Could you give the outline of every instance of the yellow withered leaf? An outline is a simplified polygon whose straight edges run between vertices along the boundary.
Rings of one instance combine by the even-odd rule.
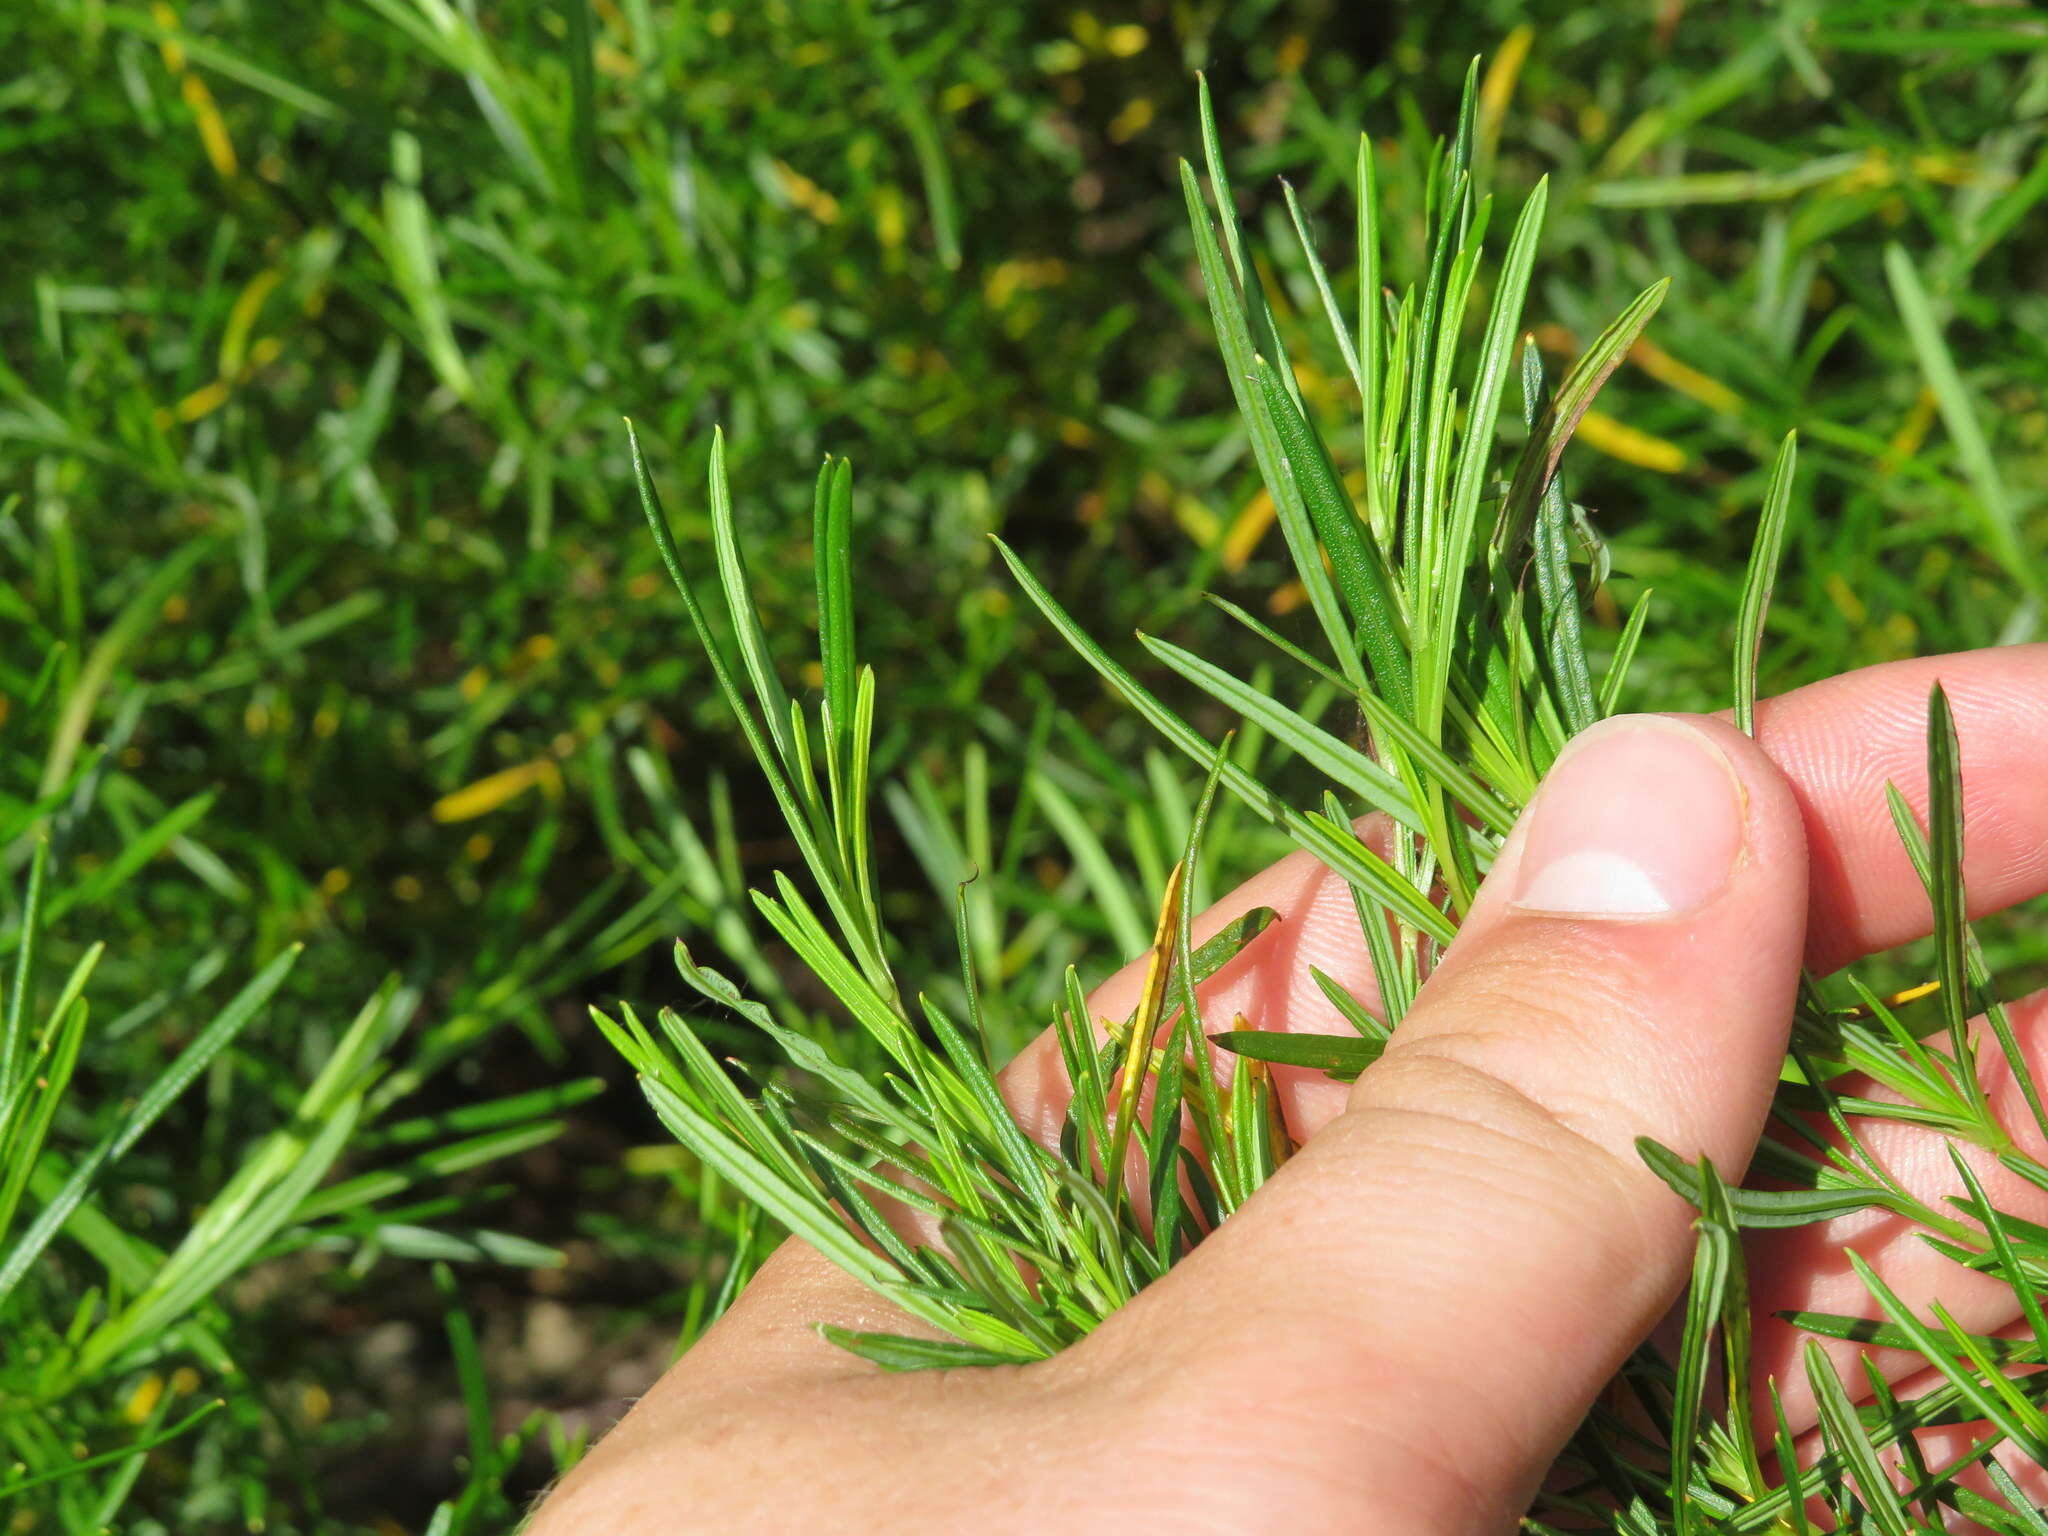
[[[446,824],[472,820],[498,809],[537,785],[545,786],[550,792],[558,791],[561,784],[560,770],[553,759],[544,757],[491,774],[441,798],[432,807],[433,820]]]
[[[1665,474],[1680,474],[1690,466],[1689,456],[1676,445],[1635,428],[1597,410],[1588,410],[1579,422],[1576,436],[1598,451],[1631,464]]]

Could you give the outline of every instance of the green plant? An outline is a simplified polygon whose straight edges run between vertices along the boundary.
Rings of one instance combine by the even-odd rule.
[[[557,1252],[464,1219],[491,1192],[460,1188],[460,1175],[553,1139],[596,1085],[587,1081],[440,1110],[396,1113],[434,1064],[436,1031],[409,1045],[423,995],[392,977],[340,1027],[319,1027],[283,1062],[256,1044],[305,946],[285,945],[225,1000],[208,1002],[217,970],[165,980],[142,1005],[110,1018],[94,1017],[95,979],[111,948],[106,939],[67,945],[66,936],[117,898],[152,858],[175,850],[202,861],[198,824],[212,797],[133,823],[119,857],[97,865],[78,855],[106,829],[110,752],[84,739],[85,699],[107,677],[91,665],[81,681],[53,649],[33,678],[6,677],[16,706],[0,749],[0,856],[19,865],[0,902],[0,1334],[0,1502],[20,1529],[104,1530],[154,1518],[188,1530],[222,1521],[317,1520],[322,1494],[302,1484],[292,1497],[269,1461],[307,1462],[331,1396],[318,1378],[300,1383],[298,1400],[267,1376],[260,1293],[240,1293],[245,1281],[288,1272],[346,1289],[403,1260],[552,1267]],[[545,1425],[540,1419],[480,1443],[444,1530],[461,1531],[477,1507],[504,1513],[506,1473]],[[160,1064],[120,1045],[150,1028],[169,1045]],[[240,1111],[224,1135],[222,1109]]]
[[[445,1225],[463,1202],[433,1187],[451,1174],[554,1136],[561,1123],[544,1117],[588,1095],[579,1088],[471,1107],[449,1119],[396,1120],[373,1131],[368,1121],[395,1042],[418,1000],[387,984],[360,1010],[277,1130],[255,1142],[201,1210],[174,1213],[186,1230],[166,1248],[125,1219],[111,1181],[128,1156],[199,1078],[231,1065],[226,1053],[264,1011],[299,957],[297,947],[281,953],[230,998],[153,1079],[135,1084],[111,1117],[90,1114],[75,1085],[89,1022],[89,982],[106,946],[91,945],[39,1007],[38,949],[48,911],[69,892],[51,887],[49,840],[38,837],[26,879],[0,1038],[0,1321],[10,1342],[0,1380],[0,1501],[65,1530],[103,1530],[136,1494],[153,1450],[217,1458],[243,1436],[297,1430],[269,1404],[266,1383],[250,1380],[233,1311],[222,1293],[254,1266],[325,1252],[365,1269],[387,1254],[545,1265],[555,1256],[512,1236]],[[143,1503],[204,1521],[221,1490],[179,1487],[151,1485]],[[343,1180],[330,1179],[343,1154],[380,1146],[403,1156]],[[105,1123],[82,1150],[66,1151],[71,1126]],[[482,1459],[470,1499],[492,1489],[493,1464]],[[226,1437],[206,1433],[215,1417],[226,1421]],[[242,1488],[261,1510],[261,1483]],[[188,1439],[214,1442],[195,1453]]]
[[[1141,476],[1137,452],[1097,420],[1104,399],[1138,389],[1159,409],[1178,402],[1203,339],[1135,275],[1171,189],[1147,184],[1147,140],[1110,135],[1123,110],[1179,76],[1183,41],[1241,25],[1208,13],[1076,39],[1066,13],[804,0],[762,7],[335,0],[283,10],[243,0],[56,4],[0,13],[0,47],[19,64],[0,98],[24,202],[0,236],[16,278],[0,316],[0,815],[93,788],[56,842],[37,984],[46,993],[100,942],[75,1086],[53,1124],[55,1157],[89,1150],[132,1091],[158,1080],[243,973],[303,944],[268,1005],[112,1174],[151,1239],[171,1247],[324,1065],[366,981],[397,971],[416,1010],[389,1050],[335,1182],[422,1151],[379,1143],[388,1125],[551,1091],[617,1065],[573,1004],[596,981],[633,988],[656,938],[701,933],[794,1028],[827,1029],[735,918],[752,782],[692,822],[673,780],[732,754],[695,661],[644,622],[659,591],[651,549],[617,533],[615,399],[681,442],[718,413],[779,453],[843,436],[901,445],[862,508],[867,537],[902,551],[906,601],[864,606],[867,633],[899,651],[942,633],[957,661],[893,695],[892,773],[923,731],[952,724],[1027,625],[999,602],[984,530],[1022,489],[1061,509],[1102,487],[1112,510],[1072,555],[1077,577],[1150,611],[1122,542]],[[458,1373],[425,1265],[367,1266],[338,1237],[244,1276],[246,1394],[154,1462],[129,1513],[343,1531],[469,1497],[487,1457],[438,1431],[488,1367],[498,1402],[575,1401],[589,1383],[520,1370],[523,1315],[562,1304],[617,1354],[656,1358],[731,1292],[725,1256],[756,1218],[713,1176],[645,1140],[633,1118],[582,1108],[580,1085],[538,1118],[570,1121],[572,1142],[519,1145],[451,1187],[535,1252],[563,1246],[574,1269],[457,1269],[479,1351]],[[1121,263],[1074,262],[1078,181],[1101,176],[1118,220],[1144,205]],[[1097,841],[1119,798],[1085,769],[1054,770],[1072,832]],[[940,860],[952,791],[905,771],[898,815]],[[0,845],[0,955],[18,938],[29,840]],[[802,602],[802,564],[756,563],[769,612]],[[330,1342],[374,1332],[413,1343],[372,1372]],[[982,788],[1000,804],[1013,788],[1000,750]],[[1072,549],[1064,515],[1025,539]],[[303,1394],[332,1399],[318,1425],[294,1420]],[[1090,931],[1041,926],[1044,943],[1069,949]],[[297,1259],[322,1270],[315,1284],[278,1284]],[[416,1251],[446,1252],[447,1215]],[[883,893],[923,880],[906,860]],[[540,1454],[506,1478],[545,1477]]]
[[[1356,1076],[1397,1028],[1518,813],[1569,738],[1620,706],[1647,619],[1645,597],[1608,644],[1593,646],[1585,613],[1606,566],[1558,471],[1571,434],[1663,299],[1661,282],[1629,304],[1551,390],[1522,315],[1547,195],[1539,180],[1506,242],[1475,344],[1469,320],[1494,211],[1475,174],[1478,64],[1472,67],[1455,135],[1430,156],[1421,280],[1383,296],[1379,275],[1387,221],[1369,138],[1357,153],[1360,311],[1347,317],[1290,193],[1299,257],[1361,405],[1350,477],[1312,420],[1240,224],[1205,100],[1203,144],[1215,209],[1182,165],[1198,263],[1238,408],[1327,660],[1222,599],[1216,602],[1292,668],[1256,683],[1158,638],[1140,637],[1153,657],[1327,781],[1320,811],[1305,812],[1148,689],[1074,621],[1023,559],[1002,551],[1024,591],[1117,694],[1208,775],[1159,910],[1142,1002],[1131,1019],[1093,1021],[1071,967],[1053,1017],[1073,1096],[1056,1150],[1024,1137],[999,1095],[981,1014],[968,886],[955,904],[963,977],[954,1007],[900,980],[874,894],[868,800],[876,684],[854,661],[846,465],[828,460],[818,479],[813,531],[822,699],[815,720],[779,681],[749,584],[718,439],[713,440],[709,503],[727,640],[694,594],[636,441],[633,453],[642,505],[702,647],[785,816],[823,909],[784,874],[755,906],[891,1063],[879,1081],[782,1023],[678,947],[678,969],[703,998],[768,1033],[799,1075],[760,1078],[750,1099],[679,1013],[598,1019],[677,1138],[797,1235],[949,1337],[940,1341],[826,1330],[840,1344],[894,1369],[1036,1359],[1079,1339],[1228,1215],[1292,1149],[1270,1090],[1269,1062]],[[1979,1004],[2044,1133],[2044,1111],[1964,916],[1955,732],[1939,689],[1929,710],[1930,817],[1924,830],[1894,793],[1894,815],[1936,907],[1936,1003],[1926,1024],[1855,977],[1803,988],[1774,1131],[1757,1163],[1782,1188],[1744,1191],[1646,1141],[1646,1162],[1699,1209],[1700,1247],[1676,1361],[1645,1345],[1623,1373],[1642,1422],[1596,1409],[1527,1520],[1532,1532],[1596,1521],[1625,1532],[1802,1531],[1813,1498],[1849,1528],[1905,1531],[1950,1512],[2003,1532],[2039,1528],[1991,1452],[2006,1444],[2048,1463],[2043,1374],[2011,1375],[2048,1346],[2032,1287],[2048,1269],[2048,1233],[1975,1197],[1939,1212],[1910,1194],[1863,1150],[1853,1120],[1896,1117],[1988,1149],[2036,1185],[2048,1178],[1989,1109],[1968,1018]],[[1923,1325],[1852,1255],[1887,1322],[1800,1315],[1808,1331],[1912,1349],[1934,1368],[1933,1386],[1859,1411],[1824,1355],[1808,1351],[1825,1452],[1812,1466],[1759,1437],[1748,1394],[1750,1321],[1737,1234],[1744,1226],[1793,1225],[1875,1206],[1926,1224],[1943,1252],[2012,1286],[2034,1335],[1998,1340]],[[1186,899],[1219,789],[1349,880],[1379,990],[1373,1009],[1316,976],[1356,1032],[1341,1036],[1272,1035],[1203,1018],[1195,985],[1263,927],[1263,911],[1196,949]],[[1787,436],[1768,469],[1756,546],[1731,624],[1736,722],[1751,727],[1766,614],[1797,492],[1795,443]],[[1987,1419],[1989,1437],[1898,1491],[1875,1467],[1915,1426]],[[1523,436],[1509,452],[1497,417],[1518,372]],[[1392,825],[1384,853],[1352,829],[1364,811]],[[1959,1484],[1963,1469],[1983,1469],[2003,1503]],[[1840,1144],[1803,1130],[1793,1110],[1820,1114]],[[1360,742],[1326,719],[1339,704],[1356,712]],[[1858,1073],[1895,1094],[1880,1101],[1851,1089]],[[1235,1071],[1218,1070],[1206,1041],[1236,1053]],[[1726,1402],[1710,1390],[1717,1351],[1725,1364]]]
[[[1866,662],[2038,636],[2042,614],[1992,555],[2002,526],[2039,568],[2048,466],[2041,233],[2048,63],[2025,8],[1795,0],[1767,25],[1728,0],[1656,8],[1499,0],[1372,8],[1320,0],[991,8],[905,0],[674,4],[52,0],[0,8],[0,130],[18,197],[0,237],[13,283],[0,313],[0,746],[0,820],[91,766],[95,809],[55,845],[40,984],[46,997],[94,942],[93,1019],[53,1144],[82,1153],[262,963],[306,945],[262,1015],[114,1171],[119,1213],[168,1246],[318,1071],[369,979],[397,971],[424,999],[377,1093],[410,1119],[618,1068],[579,1006],[590,987],[640,996],[677,931],[789,1026],[874,1065],[744,905],[766,808],[697,660],[659,625],[654,551],[620,532],[618,408],[632,411],[664,488],[700,474],[713,419],[726,422],[755,597],[791,687],[811,572],[801,537],[768,537],[827,444],[861,443],[860,564],[892,575],[861,600],[864,652],[878,667],[874,876],[894,969],[967,1018],[949,913],[962,878],[980,1015],[998,1059],[1054,1015],[1068,969],[1144,949],[1208,769],[1090,684],[1086,663],[1012,595],[987,528],[1101,636],[1143,627],[1269,694],[1302,676],[1199,594],[1212,586],[1303,645],[1291,563],[1218,369],[1167,157],[1198,131],[1185,69],[1205,61],[1237,165],[1293,181],[1306,219],[1346,208],[1361,121],[1376,126],[1389,281],[1421,281],[1430,125],[1450,120],[1473,37],[1501,39],[1482,80],[1475,160],[1508,207],[1551,178],[1529,306],[1554,369],[1633,292],[1669,275],[1654,334],[1610,379],[1571,450],[1572,481],[1613,562],[1586,624],[1596,680],[1623,613],[1655,586],[1628,687],[1663,707],[1725,703],[1724,637],[1771,445],[1800,425],[1802,486],[1762,670],[1770,688]],[[432,1426],[468,1406],[424,1265],[267,1292],[239,1336],[269,1424],[317,1385],[334,1414],[276,1450],[235,1407],[151,1461],[135,1510],[179,1487],[224,1523],[350,1531],[385,1515],[415,1527],[466,1485]],[[492,1224],[572,1254],[561,1271],[457,1270],[497,1403],[583,1398],[585,1381],[526,1372],[516,1343],[529,1306],[561,1302],[610,1349],[660,1357],[728,1295],[754,1219],[726,1186],[613,1098],[566,1112],[570,1135],[488,1171]],[[1246,216],[1313,421],[1333,422],[1353,386],[1334,339],[1297,323],[1323,307],[1277,196]],[[1289,841],[1224,790],[1184,899],[1197,907]],[[1231,762],[1313,811],[1318,788],[1258,726],[1239,728]],[[1209,739],[1228,723],[1144,652],[1110,649]],[[402,1361],[368,1374],[330,1345],[357,1325],[414,1339]],[[1986,931],[2004,977],[2042,978],[2041,925]],[[0,949],[13,941],[32,839],[0,856]],[[760,1032],[719,1007],[695,1022],[715,1051],[764,1058]],[[1325,223],[1330,286],[1355,305],[1349,234]],[[710,521],[672,498],[685,557],[709,550]],[[45,665],[68,725],[60,752],[34,699]],[[1339,467],[1356,472],[1354,433],[1329,432]],[[1353,726],[1286,693],[1341,741]]]

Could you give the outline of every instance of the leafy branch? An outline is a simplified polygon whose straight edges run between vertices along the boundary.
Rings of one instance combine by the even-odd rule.
[[[1028,598],[1119,697],[1206,776],[1156,915],[1139,1006],[1125,1020],[1092,1019],[1077,970],[1064,967],[1051,1027],[1073,1095],[1052,1145],[1023,1133],[996,1077],[984,1000],[987,909],[954,891],[960,978],[899,979],[874,891],[870,782],[877,690],[853,652],[849,469],[833,459],[821,467],[813,528],[821,701],[809,712],[778,680],[742,559],[721,439],[713,439],[708,493],[721,627],[691,586],[636,437],[632,457],[643,509],[725,701],[739,721],[801,853],[809,888],[779,873],[754,906],[888,1064],[874,1075],[677,947],[678,970],[708,1005],[767,1034],[795,1071],[787,1076],[720,1060],[683,1014],[597,1016],[676,1138],[774,1218],[940,1336],[827,1333],[890,1369],[1038,1360],[1085,1335],[1229,1216],[1294,1150],[1271,1088],[1276,1063],[1353,1078],[1377,1057],[1450,941],[1510,827],[1570,737],[1620,708],[1649,613],[1642,599],[1609,645],[1592,647],[1584,612],[1605,574],[1604,551],[1560,473],[1571,434],[1663,301],[1662,282],[1636,296],[1552,388],[1526,332],[1525,306],[1549,195],[1540,182],[1517,213],[1496,265],[1487,252],[1496,209],[1473,172],[1476,62],[1455,132],[1432,156],[1422,200],[1429,216],[1418,276],[1395,293],[1380,278],[1395,262],[1369,138],[1357,157],[1359,300],[1349,316],[1290,190],[1298,261],[1360,406],[1357,438],[1339,453],[1315,424],[1240,223],[1204,87],[1204,172],[1181,166],[1197,261],[1232,393],[1322,648],[1319,656],[1220,596],[1216,605],[1275,651],[1277,670],[1248,680],[1158,636],[1138,637],[1150,657],[1325,780],[1321,806],[1305,811],[1125,668],[1008,546],[996,547]],[[1930,811],[1923,828],[1894,790],[1892,807],[1936,913],[1933,984],[1883,998],[1856,978],[1803,984],[1777,1103],[1750,1190],[1645,1141],[1644,1161],[1698,1209],[1699,1247],[1676,1361],[1645,1345],[1623,1371],[1632,1414],[1595,1408],[1526,1522],[1528,1530],[1805,1532],[1815,1500],[1845,1529],[1916,1530],[1954,1514],[2004,1532],[2041,1532],[1993,1452],[2048,1452],[2047,1373],[2048,1334],[2034,1292],[2048,1277],[2048,1230],[1996,1209],[1959,1154],[1967,1196],[1932,1209],[1874,1157],[1858,1124],[1882,1118],[1934,1128],[2048,1190],[2048,1171],[2018,1149],[1983,1088],[1983,1052],[2004,1054],[2038,1127],[2048,1121],[1964,913],[1959,755],[1945,695],[1935,689],[1929,708]],[[1946,1314],[1922,1321],[1853,1256],[1881,1318],[1792,1317],[1809,1334],[1912,1351],[1933,1368],[1924,1391],[1901,1398],[1876,1374],[1854,1393],[1811,1342],[1803,1365],[1818,1404],[1820,1452],[1802,1460],[1773,1383],[1754,1383],[1743,1230],[1818,1222],[1874,1208],[1920,1223],[1935,1250],[2014,1289],[2032,1337],[1975,1336]],[[1204,1016],[1198,984],[1255,938],[1271,914],[1255,913],[1197,947],[1190,899],[1227,797],[1348,881],[1379,994],[1371,1008],[1317,974],[1350,1035],[1274,1034]],[[1731,624],[1733,715],[1752,730],[1770,599],[1797,496],[1797,445],[1788,435],[1769,469],[1753,556]],[[1990,1432],[1949,1467],[1926,1467],[1911,1438],[1920,1427],[1976,1420]],[[1502,423],[1510,378],[1519,379],[1520,423]],[[1369,840],[1354,823],[1381,816],[1394,835]],[[1975,1468],[2011,1507],[1963,1484]]]

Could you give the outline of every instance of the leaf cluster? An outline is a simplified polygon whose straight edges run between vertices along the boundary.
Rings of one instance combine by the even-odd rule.
[[[1153,657],[1323,776],[1322,810],[1300,812],[1114,660],[1018,556],[1003,552],[1026,594],[1122,699],[1208,774],[1183,859],[1168,877],[1140,1004],[1131,1020],[1093,1022],[1071,969],[1053,1024],[1074,1096],[1056,1149],[1023,1138],[1009,1115],[978,1029],[972,938],[960,906],[966,1018],[901,996],[867,885],[862,789],[874,689],[843,677],[851,640],[843,539],[824,537],[841,471],[829,461],[819,480],[817,600],[826,697],[814,730],[768,668],[716,444],[710,497],[722,596],[740,663],[727,659],[682,567],[645,466],[636,462],[643,507],[712,665],[786,813],[837,934],[786,876],[755,901],[769,923],[892,1060],[879,1082],[857,1073],[679,952],[685,980],[775,1038],[802,1081],[760,1077],[750,1100],[680,1015],[603,1022],[675,1135],[796,1233],[945,1337],[833,1336],[893,1368],[1030,1360],[1072,1341],[1200,1238],[1292,1151],[1268,1087],[1272,1061],[1354,1075],[1379,1053],[1456,927],[1511,821],[1570,737],[1619,707],[1647,616],[1641,600],[1604,656],[1591,653],[1584,616],[1606,565],[1559,473],[1566,443],[1663,298],[1662,283],[1643,291],[1550,389],[1522,313],[1547,197],[1540,181],[1518,214],[1481,315],[1471,316],[1494,210],[1473,169],[1480,81],[1474,62],[1456,129],[1430,159],[1426,265],[1398,294],[1377,281],[1383,232],[1370,139],[1356,159],[1363,296],[1355,322],[1343,312],[1298,204],[1289,203],[1300,257],[1361,403],[1358,439],[1340,455],[1318,431],[1252,259],[1206,107],[1204,145],[1211,197],[1182,166],[1199,269],[1244,425],[1327,661],[1230,603],[1224,610],[1279,651],[1304,703],[1156,638],[1141,637]],[[1805,988],[1762,1174],[1778,1187],[1744,1191],[1650,1143],[1644,1158],[1699,1209],[1700,1246],[1677,1360],[1645,1345],[1622,1374],[1630,1411],[1596,1408],[1529,1518],[1529,1529],[1804,1531],[1815,1499],[1849,1529],[1916,1530],[1955,1514],[2004,1532],[2035,1529],[1995,1451],[2042,1459],[2040,1375],[2016,1374],[2042,1347],[1922,1323],[1852,1254],[1883,1320],[1794,1318],[1816,1336],[1873,1338],[1920,1353],[1935,1384],[1903,1396],[1872,1372],[1864,1407],[1816,1346],[1804,1363],[1821,1412],[1822,1456],[1802,1467],[1774,1394],[1777,1436],[1751,1396],[1751,1319],[1738,1231],[1883,1208],[1924,1224],[1940,1253],[2010,1284],[2038,1332],[2036,1226],[1991,1208],[1959,1155],[1971,1199],[1930,1211],[1868,1154],[1855,1122],[1881,1117],[1934,1126],[2048,1186],[1990,1109],[1970,1017],[1978,1007],[2044,1133],[2043,1111],[1965,919],[1954,726],[1938,688],[1929,707],[1930,818],[1922,829],[1893,792],[1900,831],[1927,885],[1937,924],[1934,1025],[1918,1029],[1858,980],[1847,1004]],[[1240,1019],[1214,1036],[1237,1060],[1226,1072],[1206,1049],[1184,881],[1199,859],[1203,822],[1220,791],[1346,877],[1380,992],[1372,1009],[1317,976],[1356,1036],[1265,1036]],[[1730,685],[1738,724],[1751,726],[1767,614],[1797,490],[1797,450],[1788,435],[1771,467],[1753,555],[1731,620]],[[1990,1432],[1950,1466],[1919,1463],[1911,1430],[1982,1418]],[[1519,374],[1522,438],[1503,451],[1503,397]],[[1317,717],[1339,701],[1356,712],[1355,741]],[[1848,1094],[1844,1084],[1867,1076],[1899,1100]],[[1892,1452],[1914,1473],[1902,1490],[1879,1469]],[[1976,1468],[2002,1496],[1988,1499],[1959,1478]],[[1387,837],[1359,836],[1355,816],[1382,817]]]

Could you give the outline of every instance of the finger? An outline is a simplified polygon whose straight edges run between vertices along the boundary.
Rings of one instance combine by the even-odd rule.
[[[1382,1058],[1359,1079],[1346,1109],[1212,1237],[1083,1346],[1175,1380],[1200,1429],[1283,1421],[1288,1463],[1351,1467],[1351,1492],[1390,1529],[1505,1530],[1596,1393],[1677,1292],[1690,1255],[1690,1210],[1643,1166],[1632,1144],[1643,1133],[1737,1173],[1748,1161],[1777,1075],[1804,936],[1805,860],[1798,808],[1781,775],[1754,744],[1721,722],[1628,716],[1588,731],[1564,755],[1502,853],[1461,933]]]
[[[1927,806],[1926,727],[1928,693],[1939,680],[1956,716],[1967,841],[1964,875],[1973,916],[1993,912],[2048,889],[2048,663],[2048,643],[1889,663],[1843,675],[1790,692],[1758,707],[1758,739],[1791,781],[1803,812],[1812,866],[1808,964],[1823,972],[1930,932],[1929,904],[1886,811],[1885,784],[1894,782],[1923,818]]]
[[[1799,1357],[1810,1335],[1778,1319],[1779,1311],[1804,1311],[1877,1318],[1878,1306],[1840,1256],[1853,1247],[1915,1314],[1932,1322],[1929,1305],[1938,1300],[1969,1332],[1994,1334],[2020,1318],[2020,1305],[2004,1280],[1954,1264],[1924,1242],[1925,1228],[1889,1212],[1874,1209],[1806,1227],[1752,1232],[1745,1243],[1758,1319],[1752,1357],[1759,1376],[1776,1376],[1793,1429],[1802,1431],[1814,1422],[1813,1399]],[[1934,1211],[1960,1216],[1950,1200],[1969,1191],[1948,1157],[1951,1145],[1964,1156],[1994,1209],[2022,1220],[2048,1224],[2048,1192],[2018,1175],[1983,1149],[1953,1141],[1933,1128],[1874,1118],[1858,1121],[1856,1133],[1870,1153],[1913,1197]],[[2012,1134],[2019,1151],[2040,1161],[2048,1151],[2008,1060],[1992,1041],[1980,1054],[1980,1071],[1993,1114]],[[1869,1350],[1856,1342],[1821,1339],[1853,1397],[1869,1396],[1857,1358],[1866,1351],[1889,1379],[1897,1380],[1924,1366],[1921,1356],[1902,1350]],[[2048,1068],[2048,991],[2010,1005],[2009,1016],[2038,1082]]]

